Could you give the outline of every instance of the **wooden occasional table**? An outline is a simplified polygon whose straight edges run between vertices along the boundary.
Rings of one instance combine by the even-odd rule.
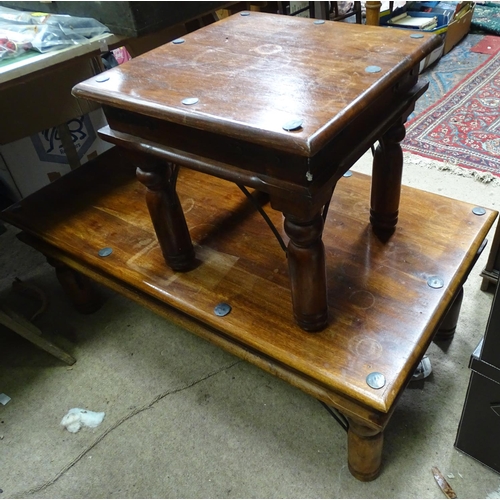
[[[147,186],[147,204],[165,260],[174,271],[187,271],[197,265],[190,234],[175,190],[179,165],[267,193],[273,209],[283,213],[294,318],[303,330],[320,331],[328,324],[327,288],[322,233],[332,193],[343,174],[378,140],[379,144],[374,155],[370,219],[374,230],[385,239],[397,224],[401,184],[402,154],[399,143],[405,136],[404,123],[426,86],[418,81],[419,62],[442,43],[441,38],[426,34],[414,36],[406,31],[252,12],[242,12],[189,34],[76,86],[73,95],[102,103],[110,126],[100,131],[102,137],[126,150],[135,163],[139,180]]]
[[[120,158],[116,147],[4,211],[1,218],[23,229],[20,238],[45,254],[56,268],[57,276],[79,310],[89,312],[98,305],[88,278],[99,282],[162,315],[207,340],[295,386],[338,411],[337,416],[347,431],[349,471],[360,480],[372,480],[380,473],[384,430],[413,372],[438,330],[452,335],[460,306],[461,290],[497,214],[489,210],[476,211],[473,205],[402,186],[401,213],[398,229],[388,242],[381,240],[369,227],[370,177],[356,173],[339,181],[331,206],[332,216],[326,220],[323,236],[325,246],[330,324],[322,332],[306,333],[293,320],[287,265],[280,247],[273,238],[260,238],[267,227],[257,209],[233,183],[183,167],[179,173],[178,194],[196,249],[199,266],[188,272],[175,272],[166,266],[144,199],[147,188],[135,180],[135,166],[125,157]],[[277,226],[282,214],[269,208],[264,196],[258,195],[259,204]],[[217,315],[219,303],[232,306],[228,315]],[[277,228],[282,238],[286,237],[282,228]]]

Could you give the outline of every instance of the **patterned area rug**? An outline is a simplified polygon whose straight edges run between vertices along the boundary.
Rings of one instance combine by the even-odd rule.
[[[435,160],[445,162],[449,165],[462,167],[488,173],[500,178],[500,53],[496,53],[440,100],[408,123],[406,137],[402,145],[404,150]]]
[[[471,52],[483,54],[495,55],[496,53],[500,51],[500,36],[486,35],[481,41],[471,48]]]
[[[440,99],[489,58],[491,55],[470,51],[486,37],[483,35],[475,35],[469,34],[456,46],[447,54],[441,58],[422,73],[421,77],[429,82],[429,87],[426,93],[417,101],[415,109],[415,115],[424,111],[430,106],[435,103]]]
[[[476,4],[471,24],[471,30],[476,33],[489,33],[497,35],[500,35],[500,2],[483,2]]]

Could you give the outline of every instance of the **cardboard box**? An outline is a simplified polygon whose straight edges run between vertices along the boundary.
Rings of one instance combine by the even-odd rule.
[[[419,71],[419,73],[423,73],[421,72],[443,56],[444,45],[442,45],[436,49],[424,59],[420,62]]]
[[[101,140],[97,134],[97,130],[107,124],[103,111],[99,109],[82,116],[74,118],[59,126],[49,128],[8,144],[0,146],[0,172],[4,182],[18,199],[27,196],[110,148],[112,145]]]
[[[419,71],[420,73],[429,66],[439,59],[443,54],[446,32],[448,28],[446,16],[439,14],[435,14],[438,19],[437,27],[432,30],[426,30],[426,33],[431,33],[443,37],[443,45],[442,45],[436,49],[424,59],[420,62]],[[401,26],[402,27],[389,24],[389,21],[394,17],[405,12],[414,17],[428,17],[429,13],[423,14],[419,12],[407,11],[406,6],[391,12],[387,11],[381,14],[380,25],[389,27],[392,29],[401,29],[413,31],[419,31],[418,29]]]
[[[381,13],[380,21],[380,25],[398,29],[402,29],[416,32],[421,30],[417,28],[401,25],[391,24],[391,20],[396,17],[405,13],[414,18],[428,18],[437,17],[437,26],[434,28],[429,30],[425,30],[425,33],[430,33],[438,35],[444,35],[448,29],[449,17],[441,13],[434,13],[414,11],[407,9],[407,5],[392,12],[387,12]]]
[[[414,17],[422,17],[434,15],[438,18],[437,27],[432,30],[426,30],[426,33],[431,33],[443,37],[443,44],[440,48],[436,49],[421,62],[419,70],[422,71],[436,61],[442,56],[445,55],[468,34],[475,6],[474,2],[464,2],[456,5],[461,7],[459,11],[455,14],[452,12],[439,9],[439,2],[427,2],[438,6],[431,12],[419,12],[410,10],[414,3],[410,2],[408,5],[395,10],[393,12],[387,11],[381,12],[380,23],[381,26],[387,26],[392,28],[419,31],[418,29],[414,28],[390,26],[389,22],[392,18],[405,12]]]
[[[445,55],[466,36],[469,32],[475,6],[474,2],[467,2],[467,4],[449,24],[446,34],[443,55]]]

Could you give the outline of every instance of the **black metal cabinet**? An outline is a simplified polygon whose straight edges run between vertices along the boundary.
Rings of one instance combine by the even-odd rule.
[[[500,331],[500,293],[498,283],[484,337],[472,355],[469,364],[471,375],[455,443],[455,447],[495,471],[500,473]]]

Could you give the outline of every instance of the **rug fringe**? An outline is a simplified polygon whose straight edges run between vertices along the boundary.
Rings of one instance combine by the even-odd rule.
[[[417,166],[424,166],[429,168],[447,172],[460,176],[470,178],[482,183],[500,186],[500,178],[488,172],[484,172],[474,169],[461,167],[449,162],[441,162],[416,155],[408,152],[403,152],[404,164],[408,163]]]

